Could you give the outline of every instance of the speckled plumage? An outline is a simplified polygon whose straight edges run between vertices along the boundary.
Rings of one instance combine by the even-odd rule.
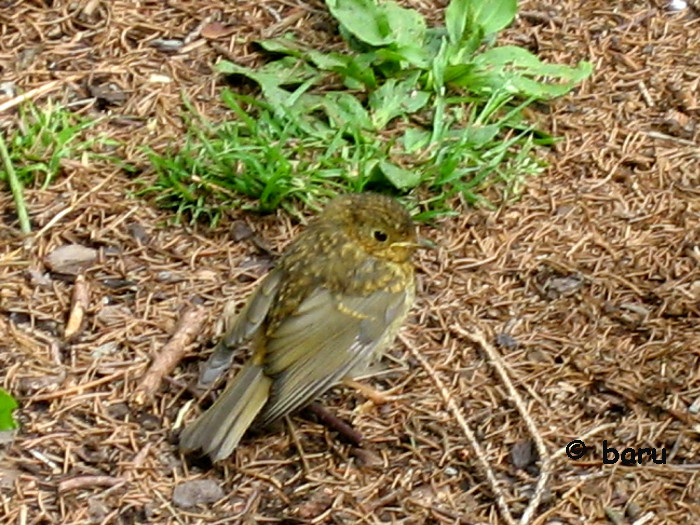
[[[182,432],[181,449],[185,451],[201,449],[216,460],[229,456],[249,425],[263,426],[303,406],[345,377],[355,375],[393,340],[413,301],[415,292],[414,271],[411,256],[416,247],[415,229],[408,213],[399,203],[388,197],[368,193],[344,196],[333,201],[286,250],[276,266],[262,281],[212,355],[200,377],[200,384],[208,384],[230,364],[232,353],[241,342],[253,337],[255,342],[253,356],[210,409]]]

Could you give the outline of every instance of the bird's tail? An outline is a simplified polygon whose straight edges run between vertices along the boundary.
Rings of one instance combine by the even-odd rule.
[[[264,374],[261,366],[248,362],[210,408],[192,424],[184,429],[180,437],[180,451],[187,452],[200,449],[211,457],[212,461],[217,461],[228,457],[238,444],[243,435],[267,401],[272,380]]]

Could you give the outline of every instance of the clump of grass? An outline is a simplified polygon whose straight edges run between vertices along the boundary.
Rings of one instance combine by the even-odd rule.
[[[526,177],[542,172],[544,164],[535,157],[533,146],[551,143],[552,138],[532,128],[522,110],[535,101],[564,95],[591,73],[591,66],[584,62],[575,67],[543,63],[529,51],[515,46],[495,46],[496,34],[511,23],[517,10],[516,0],[452,0],[446,9],[444,26],[429,29],[423,16],[392,1],[358,0],[329,0],[325,1],[350,49],[346,52],[324,52],[309,48],[290,36],[257,42],[273,59],[256,70],[225,61],[217,66],[223,74],[244,77],[260,86],[260,96],[250,98],[225,89],[222,98],[235,115],[234,121],[216,125],[197,119],[191,120],[185,143],[180,149],[150,156],[159,177],[145,192],[155,192],[159,204],[176,210],[179,217],[217,222],[224,207],[240,204],[244,197],[258,199],[260,210],[267,211],[299,201],[312,203],[320,196],[383,186],[400,194],[421,186],[431,191],[418,220],[449,212],[446,202],[458,192],[471,203],[487,203],[482,190],[496,183],[504,196],[516,196]]]
[[[6,139],[0,138],[0,180],[7,181],[13,195],[21,229],[25,234],[31,231],[30,222],[23,195],[23,187],[29,185],[37,185],[45,189],[61,171],[63,160],[79,158],[86,152],[90,151],[95,141],[101,139],[86,139],[84,131],[94,125],[95,121],[85,119],[62,107],[50,104],[42,109],[30,104],[20,107],[19,126],[12,131]]]
[[[60,171],[64,160],[79,158],[85,152],[90,151],[96,139],[86,139],[84,131],[94,125],[95,121],[80,116],[63,107],[51,104],[41,109],[28,103],[20,108],[19,126],[7,140],[9,155],[19,179],[25,184],[37,184],[43,189],[48,187]]]

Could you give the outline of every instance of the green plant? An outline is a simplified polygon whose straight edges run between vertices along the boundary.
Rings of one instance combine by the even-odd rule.
[[[85,139],[84,131],[94,125],[95,121],[87,120],[61,107],[50,104],[42,109],[30,104],[20,107],[19,125],[6,139],[0,138],[0,155],[2,162],[0,172],[0,180],[6,180],[10,186],[16,206],[21,228],[24,233],[30,233],[30,223],[23,196],[23,186],[30,184],[39,184],[46,189],[61,170],[64,160],[78,158],[91,149],[97,139]]]
[[[95,121],[86,119],[60,106],[50,104],[42,109],[32,105],[27,105],[20,108],[20,125],[8,140],[9,152],[19,177],[26,184],[40,184],[43,189],[47,188],[61,169],[63,160],[79,158],[84,152],[89,151],[97,139],[86,139],[83,132],[94,125]]]
[[[18,406],[18,404],[12,396],[4,390],[0,388],[0,431],[12,430],[18,426],[14,419],[12,413]]]
[[[452,0],[445,11],[445,26],[429,28],[419,12],[401,7],[393,1],[357,0],[326,0],[351,51],[325,53],[302,44],[289,35],[257,42],[274,59],[255,69],[224,61],[217,67],[222,74],[244,77],[259,85],[262,98],[248,97],[224,91],[224,100],[237,116],[236,122],[218,125],[192,120],[184,148],[151,157],[159,178],[148,190],[157,192],[159,201],[191,217],[218,220],[223,205],[240,195],[260,199],[260,209],[269,210],[295,197],[310,203],[317,194],[385,185],[399,194],[420,186],[430,189],[432,196],[425,203],[424,219],[447,211],[447,199],[459,192],[470,202],[486,202],[481,190],[498,183],[504,197],[516,195],[525,176],[541,173],[543,166],[532,153],[533,146],[551,143],[552,138],[533,129],[523,116],[523,109],[536,100],[563,95],[591,73],[591,66],[584,62],[575,67],[543,63],[529,51],[515,46],[494,46],[496,34],[511,23],[517,10],[516,0]]]

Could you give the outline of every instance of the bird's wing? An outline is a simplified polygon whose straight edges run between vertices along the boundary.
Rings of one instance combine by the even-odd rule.
[[[198,387],[203,388],[209,386],[230,366],[237,345],[250,338],[261,325],[267,314],[278,290],[281,279],[281,272],[274,268],[260,283],[252,294],[243,308],[238,315],[230,328],[217,345],[210,357],[200,372]]]
[[[407,291],[392,292],[377,291],[365,296],[345,296],[322,289],[318,289],[301,303],[295,314],[285,319],[273,333],[269,334],[266,341],[265,370],[274,380],[269,401],[258,418],[258,424],[264,425],[305,405],[343,378],[360,363],[368,361],[373,353],[387,343],[407,311],[410,299]]]

